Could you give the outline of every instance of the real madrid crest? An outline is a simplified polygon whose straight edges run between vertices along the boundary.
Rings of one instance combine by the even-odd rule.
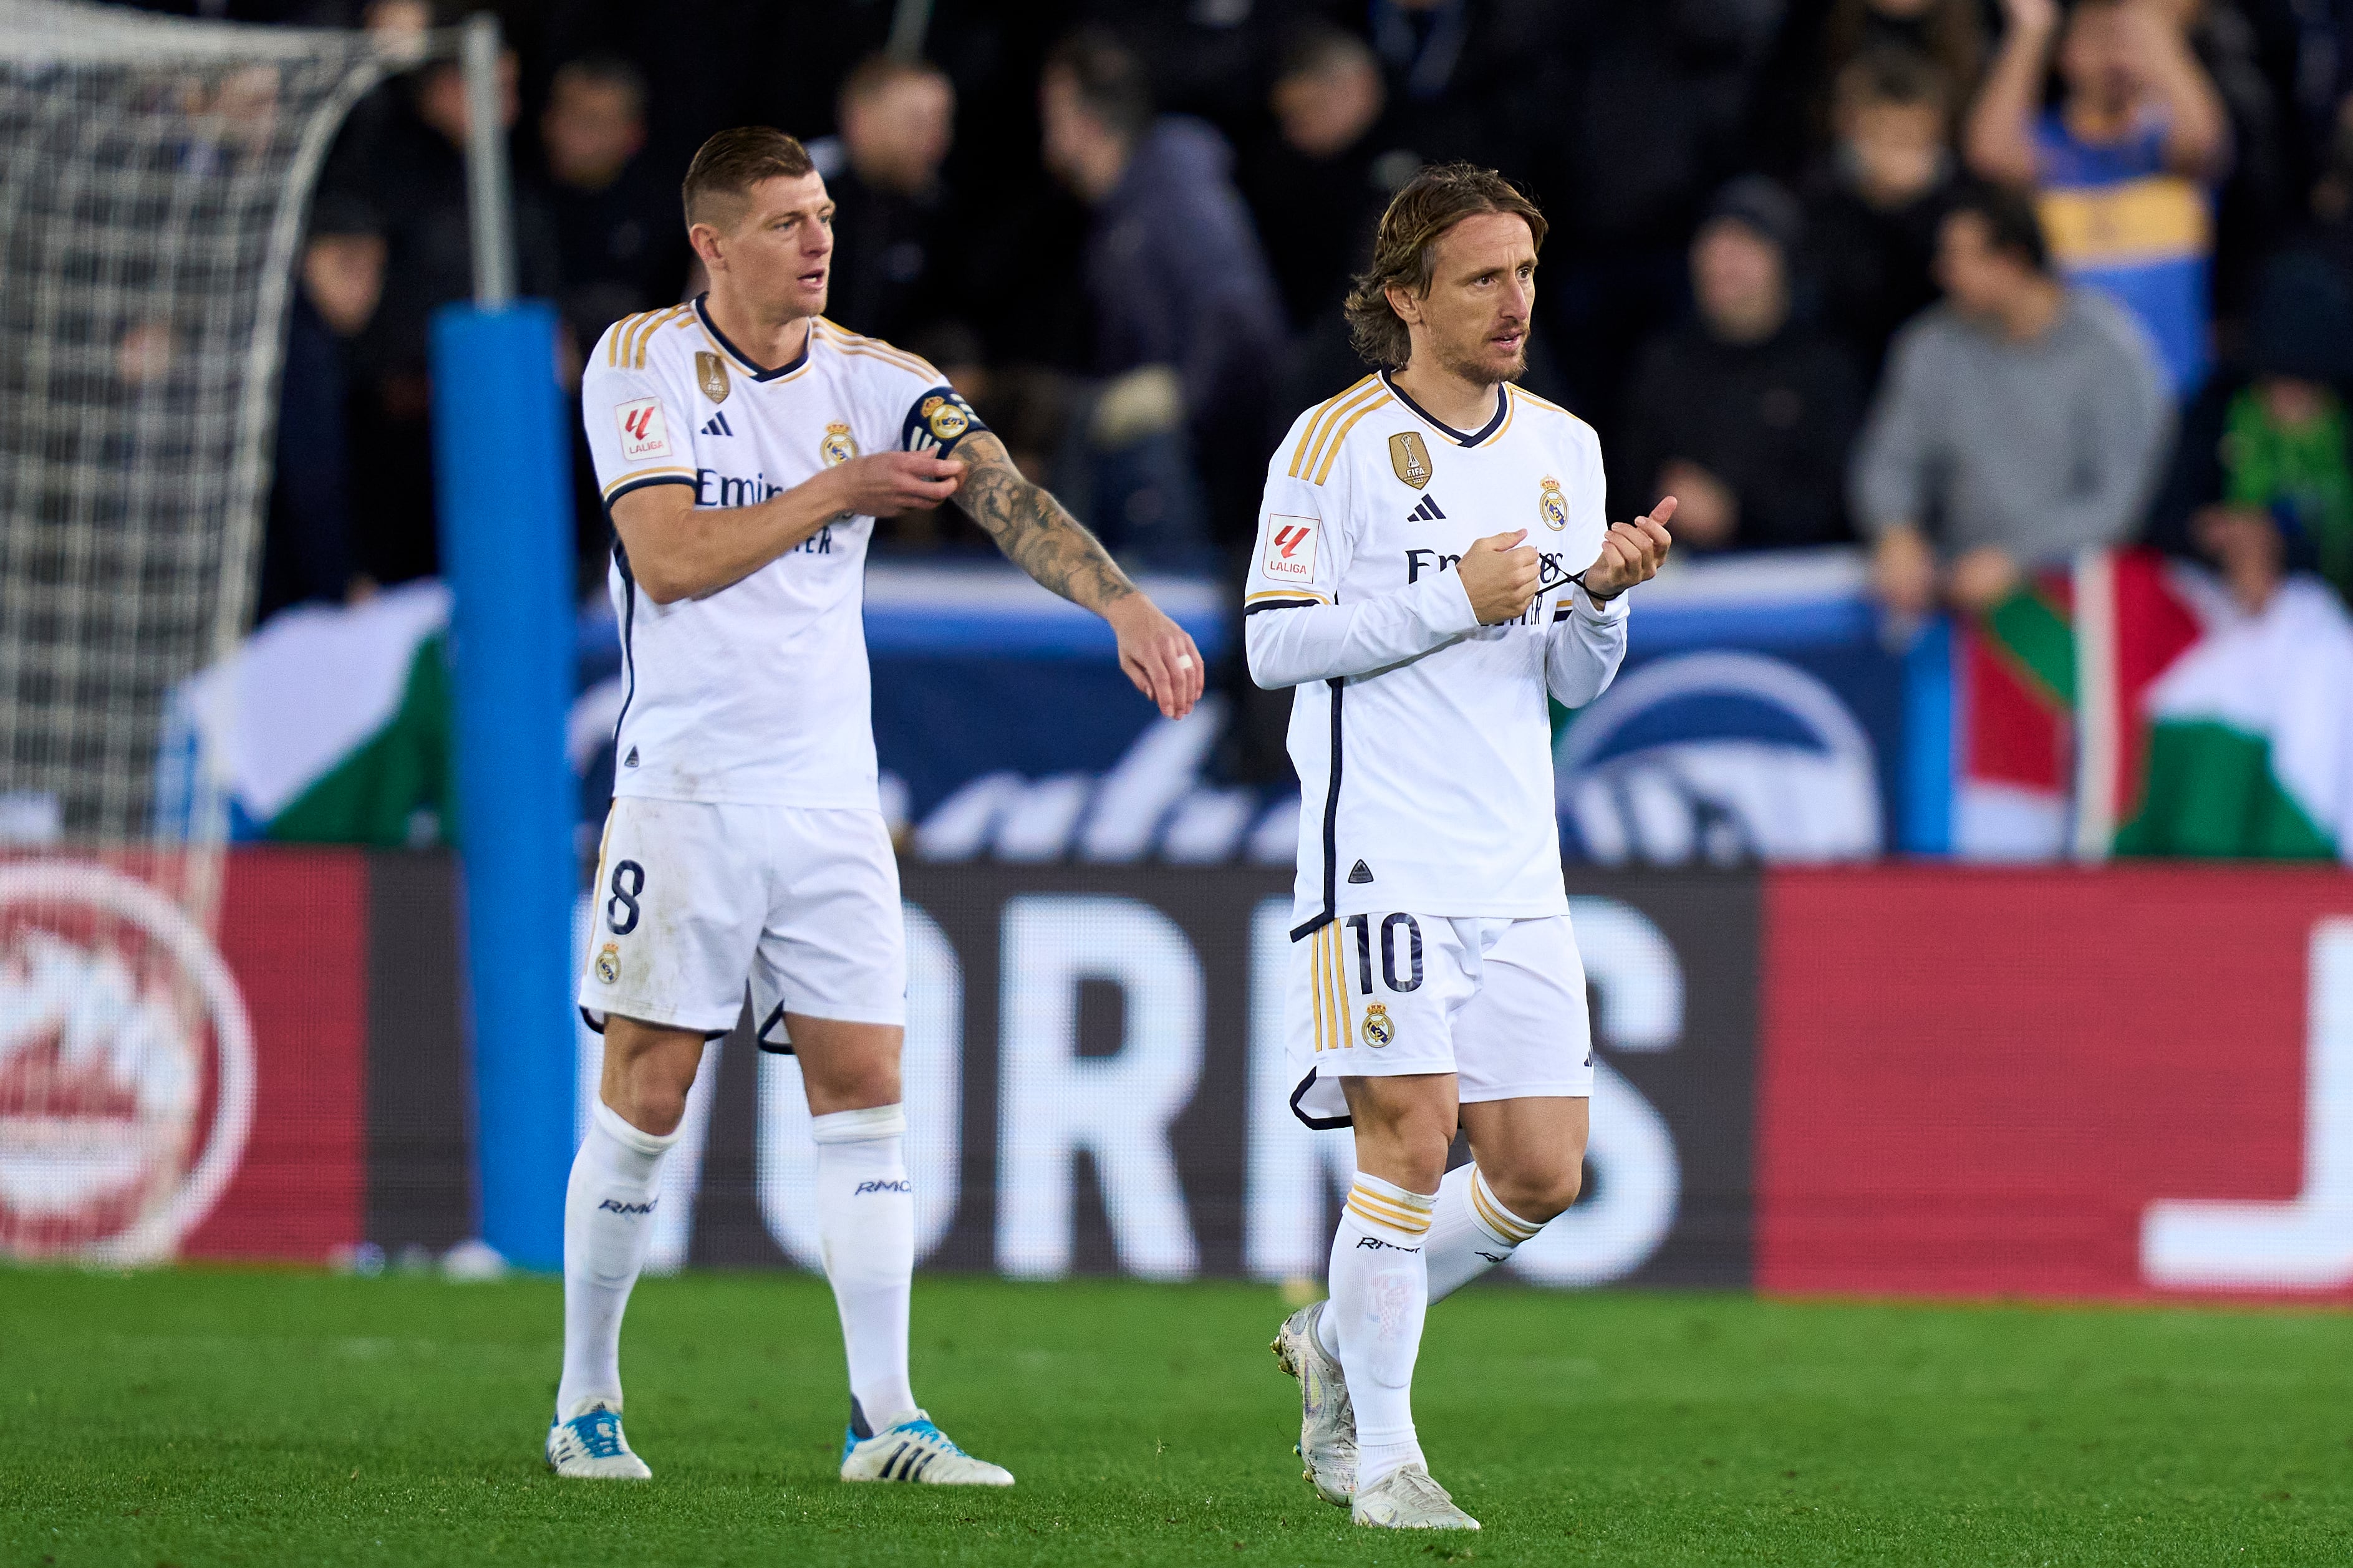
[[[837,421],[828,424],[819,444],[820,456],[828,466],[839,465],[859,456],[858,447],[848,424]]]
[[[723,360],[716,353],[698,352],[695,356],[697,378],[700,388],[708,400],[715,405],[723,402],[729,395],[731,384]]]
[[[955,400],[941,396],[934,396],[926,399],[921,406],[920,412],[934,439],[944,444],[953,442],[967,429],[969,421],[965,414]]]
[[[617,943],[606,942],[597,955],[595,967],[599,981],[607,986],[617,984],[619,973]]]
[[[1388,441],[1394,471],[1401,481],[1417,489],[1425,489],[1431,476],[1430,457],[1422,437],[1418,432],[1409,431],[1392,435]]]
[[[1568,520],[1568,508],[1560,482],[1550,475],[1542,479],[1539,500],[1539,511],[1547,528],[1556,531],[1564,530]]]
[[[1395,1038],[1395,1025],[1388,1016],[1385,1005],[1376,1003],[1368,1006],[1361,1025],[1361,1033],[1366,1045],[1377,1048],[1388,1045]]]

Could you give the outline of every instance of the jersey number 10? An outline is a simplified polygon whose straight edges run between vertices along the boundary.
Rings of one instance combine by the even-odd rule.
[[[1423,979],[1423,942],[1417,920],[1410,913],[1396,912],[1383,917],[1380,929],[1381,968],[1384,984],[1392,993],[1409,993],[1419,988]],[[1373,994],[1371,962],[1371,915],[1360,914],[1348,917],[1345,923],[1356,932],[1360,992],[1367,996]],[[1401,925],[1407,931],[1410,974],[1401,981],[1397,969],[1397,931]]]

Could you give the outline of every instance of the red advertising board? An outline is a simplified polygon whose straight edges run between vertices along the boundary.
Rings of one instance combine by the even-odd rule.
[[[322,1259],[363,1239],[366,1188],[367,858],[356,850],[241,850],[227,856],[215,925],[195,917],[209,868],[169,855],[134,852],[16,854],[0,858],[0,1254],[141,1263],[189,1255]]]
[[[1791,1292],[2126,1297],[2189,1291],[2353,1295],[2353,1244],[2307,1199],[2308,1166],[2321,1168],[2333,1105],[2306,1100],[2307,1077],[2337,1049],[2352,931],[2353,877],[2324,870],[2127,867],[2092,871],[1879,868],[1772,874],[1765,890],[1757,1100],[1756,1279],[1761,1289]]]
[[[368,1036],[368,865],[359,850],[241,849],[228,857],[217,943],[246,1002],[254,1041],[256,1108],[242,1159],[215,1207],[181,1244],[185,1255],[319,1259],[363,1239],[366,1179],[365,1064]]]

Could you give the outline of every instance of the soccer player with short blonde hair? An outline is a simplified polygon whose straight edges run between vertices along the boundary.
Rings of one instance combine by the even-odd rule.
[[[627,688],[580,1007],[606,1037],[602,1084],[566,1194],[565,1359],[546,1458],[565,1477],[644,1479],[651,1474],[622,1436],[618,1347],[620,1318],[649,1247],[660,1173],[706,1044],[735,1025],[748,982],[761,1047],[798,1056],[818,1150],[818,1227],[841,1321],[852,1397],[842,1479],[1009,1486],[1012,1475],[958,1449],[915,1403],[906,1364],[914,1201],[902,1152],[900,1071],[906,971],[897,867],[879,804],[861,601],[865,553],[876,517],[955,500],[1031,577],[1111,623],[1124,669],[1168,717],[1182,717],[1200,696],[1203,668],[1191,638],[1137,590],[1083,527],[1019,471],[957,390],[923,359],[826,321],[833,205],[802,146],[783,132],[754,127],[720,132],[699,151],[683,182],[688,234],[712,280],[707,295],[616,323],[590,354],[583,416],[616,535],[610,586],[622,627]]]
[[[1346,303],[1356,345],[1377,373],[1298,417],[1271,464],[1245,607],[1248,663],[1261,688],[1295,689],[1289,748],[1303,786],[1286,1026],[1295,1068],[1291,1107],[1311,1129],[1353,1128],[1357,1168],[1332,1247],[1328,1297],[1286,1320],[1273,1348],[1303,1385],[1302,1453],[1317,1492],[1366,1526],[1478,1529],[1430,1475],[1412,1426],[1409,1384],[1428,1305],[1503,1261],[1576,1197],[1593,1079],[1584,978],[1567,913],[1556,818],[1548,700],[1577,708],[1606,689],[1624,655],[1629,588],[1654,575],[1668,551],[1672,497],[1632,523],[1608,524],[1599,446],[1589,426],[1519,386],[1545,219],[1498,174],[1457,164],[1425,170],[1398,193],[1380,223],[1372,265]],[[1469,1132],[1475,1163],[1445,1172],[1457,1126]]]

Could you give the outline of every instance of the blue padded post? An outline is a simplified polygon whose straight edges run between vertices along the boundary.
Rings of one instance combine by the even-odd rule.
[[[463,926],[476,1098],[475,1136],[481,1237],[512,1265],[532,1268],[561,1268],[564,1198],[573,1148],[574,1026],[571,1002],[570,921],[577,876],[572,838],[577,799],[564,745],[573,681],[572,549],[569,446],[555,377],[555,311],[544,302],[525,300],[493,311],[450,305],[431,322],[434,447],[441,563],[454,596],[451,628],[459,839],[462,849]]]

